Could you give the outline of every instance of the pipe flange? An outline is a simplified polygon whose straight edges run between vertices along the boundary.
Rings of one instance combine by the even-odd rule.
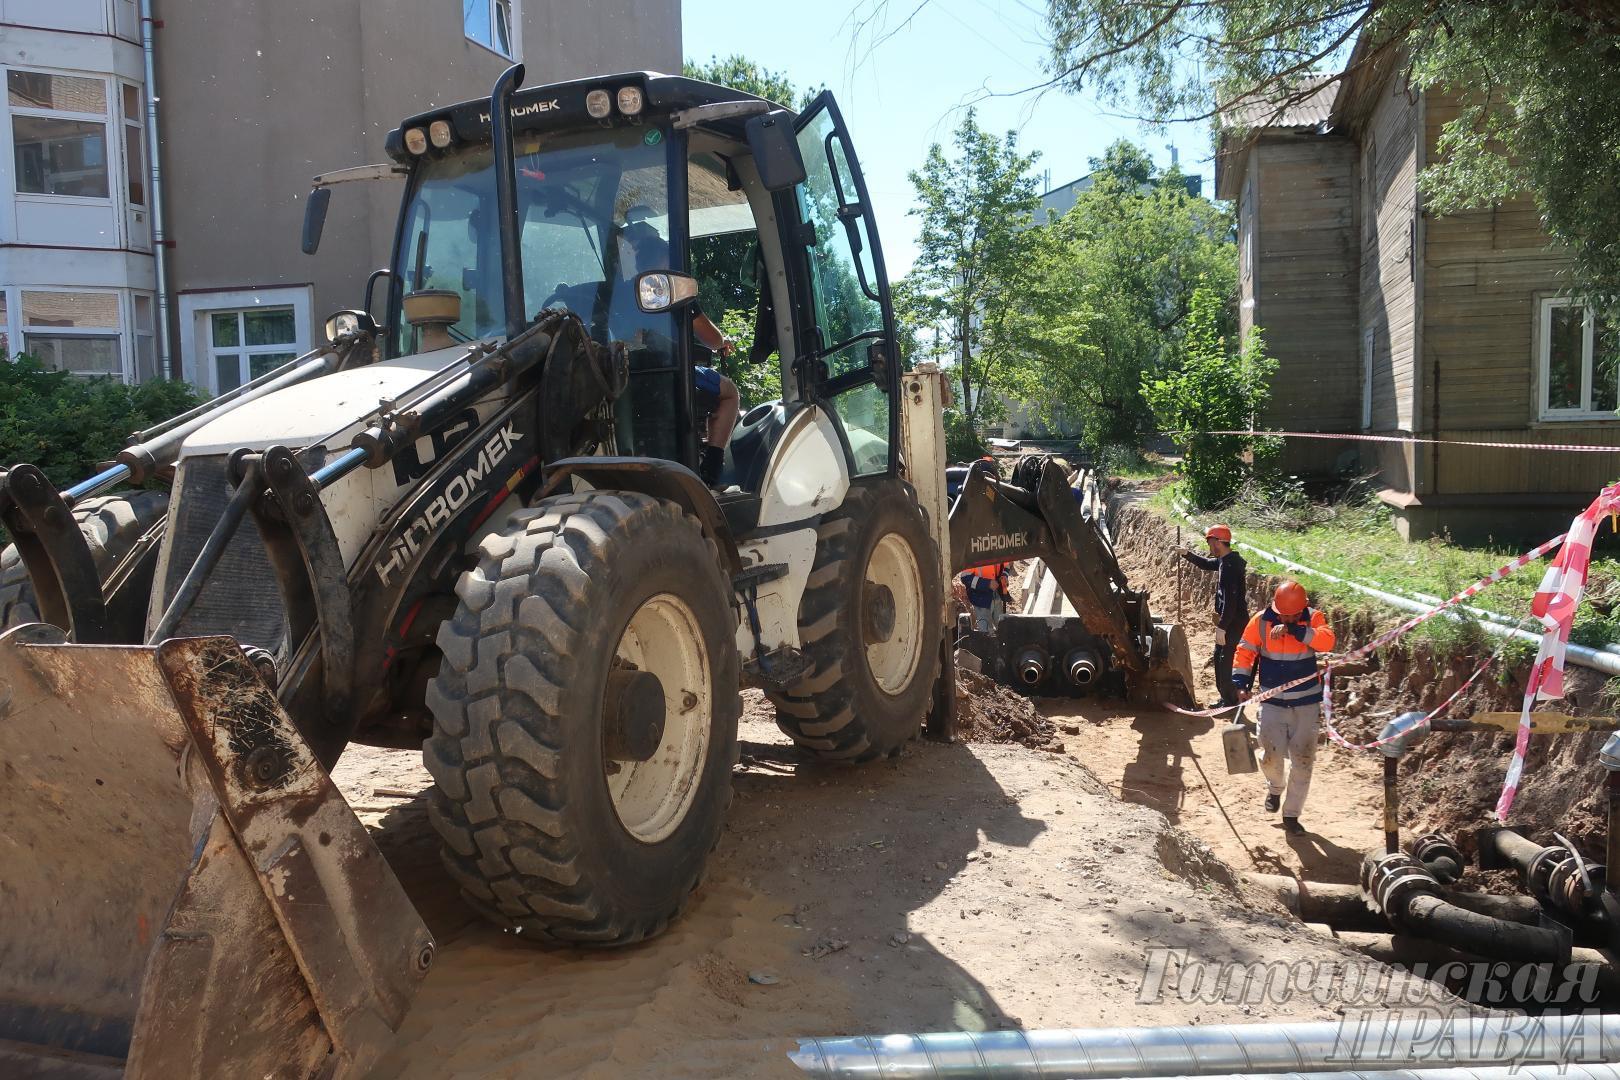
[[[1581,860],[1572,855],[1553,864],[1547,875],[1547,892],[1552,906],[1572,915],[1583,916],[1591,910],[1594,901],[1603,891],[1606,878],[1605,866],[1586,864],[1583,876]],[[1591,886],[1586,883],[1589,875]]]
[[[1459,878],[1466,864],[1461,852],[1452,840],[1444,834],[1436,832],[1419,836],[1410,842],[1409,849],[1412,856],[1427,867],[1440,882],[1448,884]],[[1449,860],[1450,866],[1444,866],[1444,860]]]
[[[1557,906],[1551,886],[1552,872],[1562,863],[1573,859],[1572,853],[1565,847],[1555,845],[1542,848],[1532,859],[1525,872],[1525,880],[1528,891],[1539,901],[1548,906]]]
[[[1423,864],[1405,853],[1386,854],[1364,865],[1364,890],[1372,899],[1375,907],[1389,917],[1402,910],[1413,896],[1423,894],[1439,895],[1439,883]]]

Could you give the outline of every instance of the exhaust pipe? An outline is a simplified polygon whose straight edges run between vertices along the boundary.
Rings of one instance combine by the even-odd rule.
[[[1045,679],[1049,658],[1045,650],[1037,646],[1030,646],[1019,653],[1015,661],[1015,667],[1021,682],[1028,686],[1036,686]]]
[[[1340,1069],[1399,1070],[1444,1063],[1453,1067],[1510,1067],[1525,1061],[1580,1065],[1620,1061],[1620,1016],[1592,1013],[1571,1015],[1462,1017],[1363,1017],[1351,1024],[1337,1021],[1246,1025],[955,1032],[801,1039],[788,1056],[807,1076],[819,1078],[896,1076],[988,1080],[1058,1077],[1080,1080],[1129,1077],[1222,1076],[1240,1073],[1325,1072],[1328,1062]],[[1442,1038],[1456,1054],[1442,1058],[1436,1048]]]
[[[1086,649],[1074,649],[1065,657],[1065,669],[1070,682],[1077,686],[1083,687],[1091,685],[1095,680],[1099,671],[1099,660],[1095,653]]]

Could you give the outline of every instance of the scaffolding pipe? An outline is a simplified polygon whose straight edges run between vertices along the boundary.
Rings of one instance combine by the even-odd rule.
[[[1296,573],[1302,573],[1361,592],[1397,609],[1415,613],[1425,613],[1436,605],[1422,603],[1403,596],[1334,575],[1291,560],[1248,543],[1234,541],[1233,547],[1251,552]],[[1566,645],[1565,656],[1570,662],[1614,676],[1620,676],[1620,653],[1572,644]],[[1539,645],[1542,636],[1496,622],[1487,621],[1478,623],[1482,630],[1494,636],[1521,640]],[[1454,610],[1443,613],[1443,617],[1463,622],[1463,616]],[[1195,519],[1178,503],[1176,509],[1190,520]]]
[[[1299,1072],[1319,1075],[1337,1070],[1367,1068],[1385,1072],[1433,1064],[1450,1051],[1450,1067],[1497,1067],[1528,1061],[1573,1065],[1620,1062],[1620,1015],[1594,1013],[1567,1015],[1466,1017],[1431,1014],[1384,1016],[1369,1014],[1350,1020],[1250,1025],[1024,1030],[804,1038],[788,1056],[806,1075],[823,1079],[892,1076],[941,1080],[1074,1080]]]

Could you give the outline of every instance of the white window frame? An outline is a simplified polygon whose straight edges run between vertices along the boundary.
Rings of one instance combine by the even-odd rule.
[[[12,65],[2,70],[8,77],[12,72],[72,78],[102,82],[107,111],[101,115],[50,109],[40,109],[10,105],[8,92],[6,142],[11,145],[12,159],[5,163],[4,170],[12,173],[12,191],[19,201],[51,202],[72,205],[111,206],[114,202],[127,203],[127,191],[118,191],[123,170],[116,164],[123,159],[122,146],[114,146],[113,133],[121,108],[121,83],[109,76],[97,73],[37,66]],[[20,191],[20,177],[15,175],[15,128],[12,117],[25,116],[95,123],[101,125],[103,136],[103,167],[106,174],[108,193],[106,197],[72,195]],[[117,132],[121,139],[123,133],[120,127]]]
[[[516,60],[522,57],[521,32],[521,0],[462,0],[464,37],[468,41],[506,59]],[[487,43],[467,32],[467,11],[476,5],[483,5],[487,10],[491,40]],[[502,52],[497,45],[497,15],[503,3],[509,12],[508,36],[512,52],[508,53]]]
[[[289,348],[298,356],[311,349],[312,317],[312,286],[300,285],[184,293],[179,296],[179,324],[181,328],[182,379],[210,395],[218,395],[212,358],[210,316],[216,313],[264,308],[293,308],[296,340]],[[261,351],[287,351],[280,347],[264,347]],[[245,346],[228,351],[246,352]]]
[[[118,341],[119,370],[115,372],[69,372],[79,378],[117,378],[126,384],[132,381],[129,316],[126,312],[126,290],[116,289],[24,284],[11,288],[7,306],[16,332],[11,340],[8,361],[27,350],[27,339],[30,332],[41,336],[102,338],[113,337]],[[112,295],[116,302],[118,326],[110,327],[80,327],[32,326],[26,322],[23,294],[31,292]]]
[[[130,209],[145,211],[150,203],[151,172],[146,166],[145,160],[148,150],[145,134],[145,88],[139,83],[115,81],[118,97],[119,133],[122,140],[119,145],[119,155],[123,162],[123,186],[120,196],[121,202]],[[123,97],[126,86],[132,88],[136,95],[137,112],[135,116],[126,115]],[[131,160],[128,150],[128,133],[130,129],[134,130],[140,153],[140,163]],[[130,187],[138,177],[142,191],[143,201],[135,202],[130,196]]]
[[[1536,340],[1537,404],[1538,420],[1545,422],[1585,421],[1613,421],[1620,418],[1613,412],[1591,408],[1596,312],[1592,306],[1568,297],[1543,297],[1539,303]],[[1561,307],[1583,308],[1581,374],[1582,388],[1581,405],[1577,408],[1550,408],[1550,353],[1553,309]]]

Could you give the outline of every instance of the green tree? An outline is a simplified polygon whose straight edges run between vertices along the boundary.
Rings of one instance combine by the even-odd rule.
[[[802,110],[823,89],[819,87],[798,91],[784,73],[770,70],[739,54],[733,54],[725,57],[712,56],[706,63],[698,63],[689,59],[683,64],[683,74],[689,77],[743,91],[792,109]]]
[[[1039,204],[1038,188],[1030,170],[1038,155],[1019,153],[1016,133],[1009,131],[999,140],[978,125],[974,111],[969,109],[954,135],[954,156],[949,158],[939,144],[932,145],[922,167],[909,175],[918,199],[910,213],[920,218],[919,254],[906,284],[914,311],[935,320],[931,328],[913,324],[913,333],[924,334],[937,330],[951,358],[959,391],[956,407],[971,428],[999,407],[997,394],[1027,394],[1031,382],[1024,355],[1008,336],[993,329],[1022,283],[1034,212]]]
[[[1272,440],[1207,434],[1212,431],[1249,430],[1268,399],[1276,362],[1265,354],[1260,331],[1252,329],[1237,350],[1230,349],[1225,331],[1227,298],[1221,291],[1202,284],[1193,293],[1188,312],[1185,344],[1179,368],[1144,380],[1141,391],[1157,417],[1162,430],[1174,437],[1185,449],[1181,468],[1188,498],[1198,508],[1217,507],[1231,500],[1251,473],[1254,459],[1273,452]]]
[[[1354,40],[1365,42],[1353,55],[1353,66],[1402,64],[1414,85],[1459,94],[1466,106],[1442,127],[1437,157],[1421,178],[1432,209],[1441,212],[1483,207],[1530,192],[1550,233],[1573,253],[1582,290],[1602,299],[1620,295],[1620,99],[1620,5],[1604,0],[1351,0],[1048,0],[1052,80],[1159,121],[1220,115],[1242,99],[1270,101],[1279,109],[1321,85],[1300,77],[1335,64]]]
[[[1220,334],[1235,334],[1236,255],[1229,216],[1208,200],[1188,196],[1179,173],[1160,174],[1142,149],[1122,140],[1093,162],[1093,186],[1079,196],[1073,209],[1032,232],[1016,292],[996,318],[986,319],[990,332],[1032,362],[1034,397],[1049,413],[1079,420],[1084,441],[1095,450],[1112,445],[1136,446],[1153,424],[1152,413],[1142,396],[1142,384],[1180,365],[1195,290],[1201,286],[1225,302],[1217,307]]]

